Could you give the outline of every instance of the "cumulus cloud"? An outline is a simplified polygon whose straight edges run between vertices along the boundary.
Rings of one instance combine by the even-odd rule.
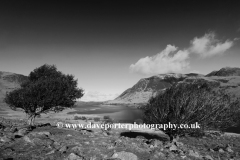
[[[95,91],[88,91],[90,92],[86,92],[82,98],[79,100],[84,101],[101,101],[112,100],[116,98],[119,94],[108,94],[102,93]]]
[[[189,58],[190,54],[196,54],[203,58],[212,57],[210,56],[220,55],[233,46],[233,41],[227,40],[225,42],[221,42],[221,41],[215,38],[215,34],[213,33],[209,33],[200,38],[196,37],[192,40],[190,42],[190,46],[187,48],[183,50],[179,50],[176,46],[171,45],[167,45],[165,49],[159,53],[155,55],[150,57],[148,56],[144,58],[140,58],[135,64],[131,64],[130,67],[130,71],[135,73],[139,73],[147,75],[161,74],[173,72],[176,73],[181,72],[185,69],[189,68]]]
[[[209,34],[205,34],[203,37],[197,38],[197,37],[192,40],[190,48],[189,47],[190,52],[198,54],[203,58],[209,57],[217,55],[221,55],[222,54],[227,50],[233,46],[233,41],[226,40],[225,42],[221,42],[217,39],[215,38],[215,34],[213,33],[207,33]]]
[[[189,64],[187,61],[187,60],[189,57],[189,52],[186,50],[178,50],[177,47],[171,45],[167,45],[167,47],[161,52],[151,57],[147,57],[139,59],[135,64],[131,64],[130,69],[131,72],[134,72],[146,74],[156,74],[172,72],[180,72],[184,69],[188,68]]]

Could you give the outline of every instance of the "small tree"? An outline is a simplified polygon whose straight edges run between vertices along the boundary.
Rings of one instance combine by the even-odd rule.
[[[20,85],[22,87],[11,92],[6,94],[4,101],[9,105],[11,109],[16,110],[18,107],[24,110],[28,117],[28,125],[34,125],[35,117],[43,113],[47,114],[47,113],[51,111],[58,112],[63,110],[66,108],[71,108],[75,103],[77,98],[81,98],[83,95],[83,90],[77,87],[77,80],[75,80],[73,75],[66,75],[59,71],[57,69],[55,65],[48,65],[46,64],[38,68],[37,68],[30,73],[28,77],[28,81],[27,81]]]
[[[165,123],[167,124],[170,122],[178,125],[183,124],[193,124],[197,122],[200,124],[201,129],[184,129],[178,128],[175,130],[171,129],[167,129],[165,132],[172,138],[175,136],[187,133],[191,133],[190,134],[198,132],[203,133],[204,130],[209,129],[222,130],[232,126],[235,126],[239,123],[240,117],[239,99],[233,99],[227,94],[222,91],[213,91],[214,89],[210,87],[207,83],[193,83],[191,84],[181,83],[174,85],[165,91],[165,93],[161,94],[154,98],[150,99],[148,104],[144,107],[145,113],[145,117],[144,119],[146,123],[161,124]]]

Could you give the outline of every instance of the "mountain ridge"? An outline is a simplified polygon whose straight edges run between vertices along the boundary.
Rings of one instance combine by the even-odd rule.
[[[190,83],[203,81],[220,88],[224,88],[226,90],[231,93],[234,93],[234,95],[240,96],[240,68],[234,67],[233,68],[229,67],[224,67],[217,71],[213,71],[206,75],[195,73],[181,74],[177,73],[177,74],[173,73],[165,74],[160,74],[145,78],[140,79],[136,84],[126,90],[121,94],[116,99],[108,101],[105,104],[146,104],[150,98],[155,96],[160,93],[164,92],[164,90],[171,86],[175,83]]]

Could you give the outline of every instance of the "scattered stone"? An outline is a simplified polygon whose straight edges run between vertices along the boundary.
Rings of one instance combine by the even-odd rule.
[[[66,152],[68,148],[67,146],[64,146],[60,148],[59,151],[59,152],[63,153],[67,153]]]
[[[228,145],[226,149],[227,152],[232,153],[234,152],[232,149],[230,145]]]
[[[202,157],[204,158],[202,159],[207,160],[215,160],[209,155],[207,155]]]
[[[170,146],[169,150],[172,151],[177,151],[178,150],[176,145],[172,144],[174,145]]]
[[[155,140],[153,140],[149,143],[155,147],[162,146],[163,146],[163,142],[159,140],[153,139]]]
[[[84,144],[89,145],[91,143],[87,141],[85,142],[84,143]]]
[[[210,148],[209,151],[212,152],[216,152],[214,150]]]
[[[200,158],[200,156],[198,152],[191,150],[189,150],[189,156],[195,157],[196,158]]]
[[[80,146],[76,146],[72,148],[71,147],[71,151],[75,153],[79,153],[82,152],[82,148]]]
[[[73,153],[70,153],[72,154],[69,154],[69,156],[63,160],[84,160],[83,157],[81,157]]]
[[[15,137],[19,137],[17,136],[22,137],[28,134],[29,132],[29,130],[27,128],[23,128],[19,130],[15,133],[14,132]]]
[[[23,140],[29,143],[33,143],[31,140],[28,136],[24,136],[23,139]]]
[[[218,153],[224,153],[224,151],[221,147],[218,151],[220,152]]]
[[[8,142],[14,141],[13,140],[9,138],[5,135],[6,136],[0,137],[0,141],[5,143]]]
[[[134,154],[130,152],[120,151],[122,152],[117,152],[112,155],[112,158],[118,158],[122,160],[138,160],[138,157]]]
[[[105,136],[107,136],[109,135],[105,132],[101,133]]]
[[[44,155],[48,155],[53,154],[57,151],[55,149],[51,151]]]
[[[45,131],[41,131],[43,132],[31,132],[30,134],[34,136],[50,136],[51,134],[52,133]]]
[[[156,158],[161,159],[167,156],[162,152],[158,152],[153,156]]]

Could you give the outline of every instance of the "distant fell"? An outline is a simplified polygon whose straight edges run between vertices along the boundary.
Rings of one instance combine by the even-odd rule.
[[[207,77],[216,76],[220,76],[224,77],[229,76],[240,76],[240,68],[234,67],[227,67],[223,68],[217,71],[213,71],[210,73],[205,76]]]
[[[27,80],[28,79],[27,76],[26,76],[19,74],[8,72],[0,71],[0,101],[2,101],[5,96],[6,92],[9,92],[20,87],[20,84]]]

